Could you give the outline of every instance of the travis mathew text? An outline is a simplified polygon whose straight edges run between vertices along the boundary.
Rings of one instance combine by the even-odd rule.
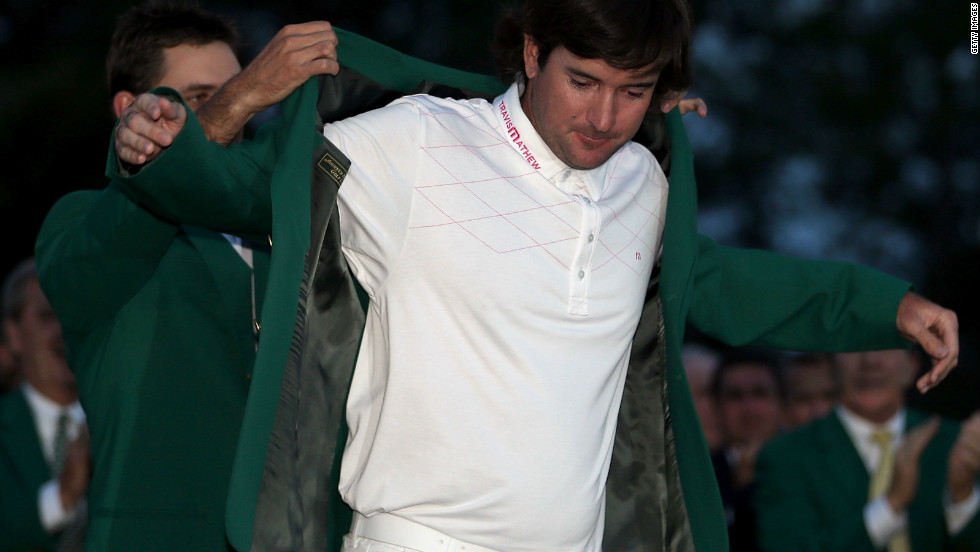
[[[525,158],[533,168],[540,170],[541,167],[529,149],[521,139],[520,133],[513,123],[506,107],[505,103],[502,99],[499,107],[508,135],[512,140],[518,150]]]

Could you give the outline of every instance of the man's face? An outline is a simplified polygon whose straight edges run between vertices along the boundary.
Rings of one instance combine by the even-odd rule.
[[[903,349],[881,351],[872,351],[856,353],[838,353],[836,357],[840,370],[842,387],[841,403],[854,413],[874,423],[882,423],[892,417],[904,403],[905,391],[911,383],[916,371],[915,355],[910,351]]]
[[[740,445],[763,442],[775,435],[779,428],[780,416],[780,403],[777,384],[773,376],[766,366],[755,362],[744,362],[728,368],[722,376],[718,395],[719,414],[729,445]]]
[[[707,355],[684,352],[682,358],[695,407],[709,450],[714,450],[721,446],[723,440],[715,407],[715,402],[710,392],[711,379],[717,366],[717,360]]]
[[[24,303],[18,320],[5,320],[5,328],[12,353],[17,357],[26,380],[44,394],[55,400],[67,390],[74,394],[75,380],[66,363],[60,324],[52,308],[43,293],[36,279],[30,279],[24,283]]]
[[[833,368],[829,363],[819,364],[802,365],[792,368],[786,381],[786,421],[789,426],[796,427],[803,425],[830,412],[837,401],[839,388],[833,374]]]
[[[538,46],[532,39],[526,37],[524,53],[525,69],[528,78],[527,87],[521,99],[522,107],[535,129],[557,157],[570,167],[578,169],[590,169],[600,166],[636,134],[650,104],[659,73],[651,67],[634,70],[617,69],[602,60],[578,58],[562,46],[553,49],[544,66],[538,65]]]
[[[191,110],[195,111],[209,99],[222,85],[241,71],[241,67],[231,48],[225,42],[214,42],[201,46],[184,44],[165,49],[161,79],[153,86],[168,86],[178,91],[184,98]]]

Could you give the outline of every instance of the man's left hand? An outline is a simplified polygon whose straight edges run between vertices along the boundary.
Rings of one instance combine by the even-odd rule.
[[[948,484],[951,499],[954,504],[966,500],[971,494],[977,475],[980,470],[980,410],[962,422],[958,437],[949,454],[947,474]]]
[[[955,313],[936,304],[909,290],[903,298],[898,308],[897,319],[897,329],[903,337],[920,345],[931,358],[932,366],[929,372],[920,378],[916,385],[920,392],[925,393],[937,385],[958,362],[959,349],[958,330],[958,321]]]

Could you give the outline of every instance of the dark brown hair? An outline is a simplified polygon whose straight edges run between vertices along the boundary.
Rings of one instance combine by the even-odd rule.
[[[651,64],[661,72],[655,92],[658,97],[688,89],[693,81],[689,52],[692,26],[690,13],[685,0],[527,0],[523,6],[508,8],[497,26],[493,42],[499,77],[505,82],[513,82],[516,74],[524,71],[523,54],[524,34],[530,35],[539,46],[539,64],[543,66],[554,48],[562,46],[578,57],[589,59],[601,59],[618,69],[638,69]]]
[[[215,42],[225,42],[237,53],[240,43],[239,33],[227,20],[192,3],[166,0],[151,0],[128,10],[118,18],[106,60],[107,80],[110,98],[120,91],[128,91],[137,94],[147,91],[159,80],[163,71],[163,53],[165,49],[185,44],[201,46]]]

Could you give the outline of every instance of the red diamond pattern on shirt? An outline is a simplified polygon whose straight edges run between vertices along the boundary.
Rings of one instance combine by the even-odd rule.
[[[451,226],[461,228],[477,241],[500,255],[539,247],[567,270],[570,266],[580,234],[582,208],[577,201],[559,190],[528,164],[512,162],[516,151],[503,137],[497,124],[488,133],[485,120],[475,115],[464,116],[452,110],[426,113],[437,124],[428,125],[422,159],[440,169],[446,179],[415,186],[417,200],[411,230],[430,230]],[[602,222],[592,266],[595,272],[614,262],[637,274],[656,253],[657,241],[662,224],[659,218],[661,194],[650,185],[641,186],[638,193],[629,192],[631,179],[650,179],[648,172],[639,173],[634,169],[619,170],[619,156],[615,156],[602,187],[604,197],[608,191],[619,192],[621,198],[610,203],[603,197],[598,198]],[[434,167],[425,172],[440,174]],[[588,195],[583,187],[581,195]]]

